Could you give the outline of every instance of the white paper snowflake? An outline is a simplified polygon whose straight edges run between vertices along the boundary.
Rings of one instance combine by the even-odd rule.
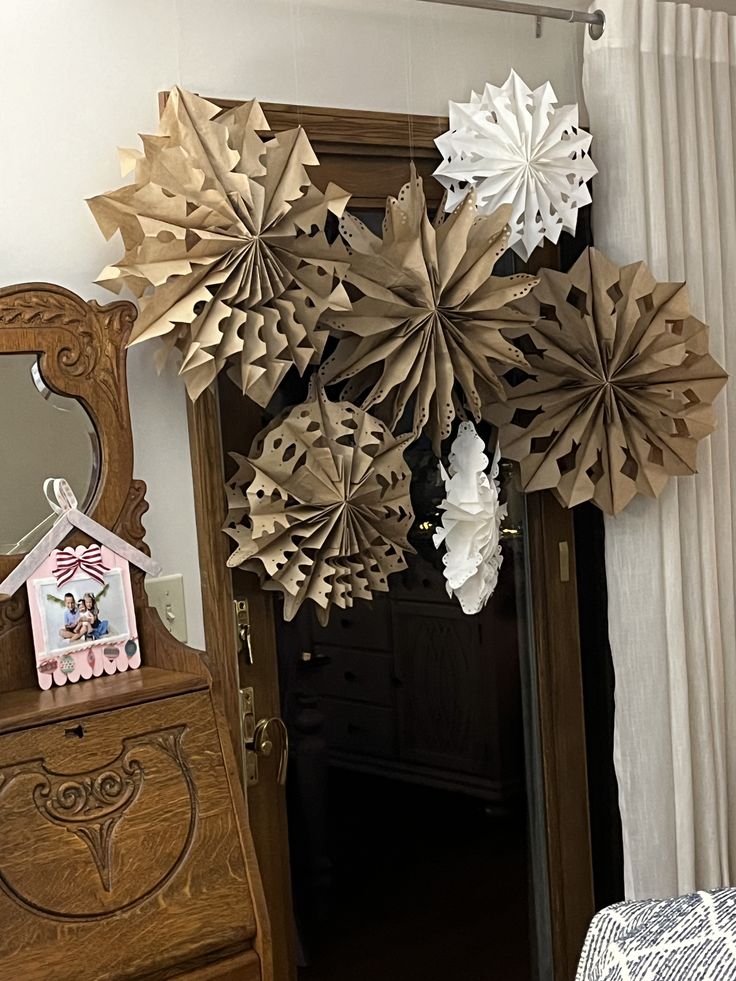
[[[489,462],[484,450],[483,440],[478,436],[472,422],[463,422],[450,450],[449,473],[440,465],[447,496],[440,506],[443,511],[442,523],[432,540],[437,548],[444,542],[447,551],[443,559],[448,595],[457,597],[465,614],[479,613],[495,590],[502,561],[500,538],[500,525],[507,512],[507,505],[499,503],[498,469],[500,448],[497,443],[490,474],[485,472]]]
[[[562,230],[575,231],[579,208],[592,200],[586,183],[598,172],[588,153],[592,136],[578,128],[578,105],[558,106],[553,88],[548,82],[533,92],[513,70],[502,87],[486,84],[481,97],[473,92],[469,103],[449,103],[449,131],[434,140],[444,160],[434,174],[447,189],[445,209],[452,212],[471,187],[475,187],[477,208],[480,214],[490,214],[503,204],[513,204],[510,245],[525,261],[545,237],[556,243]]]

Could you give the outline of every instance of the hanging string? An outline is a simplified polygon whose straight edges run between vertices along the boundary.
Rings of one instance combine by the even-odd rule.
[[[432,57],[432,64],[439,67],[440,61],[440,52],[438,38],[438,24],[440,13],[440,4],[432,4],[430,21],[431,31]],[[440,90],[439,70],[433,71],[434,87],[434,99],[435,113],[439,122],[440,118],[446,113],[447,102],[443,102],[443,94]]]
[[[511,34],[510,53],[511,57],[510,70],[517,70],[517,41],[516,30],[524,27],[526,23],[526,19],[522,17],[516,18],[512,13],[506,14],[498,13],[499,20],[504,17],[511,20]],[[527,264],[522,262],[520,258],[515,251],[509,249],[505,256],[510,256],[510,274],[515,275],[527,271]],[[495,85],[499,86],[503,84],[505,80],[503,77],[497,77],[492,80]],[[528,26],[532,26],[536,23],[530,20]],[[537,44],[544,43],[540,40],[537,40]]]
[[[575,101],[581,107],[584,103],[582,84],[582,80],[583,68],[581,54],[583,47],[586,27],[582,24],[576,24],[572,33],[571,31],[573,48],[573,64],[575,76]]]
[[[299,40],[302,36],[301,25],[301,0],[290,0],[290,21],[295,92],[295,105],[298,125],[302,127],[302,114],[301,79],[299,67]]]
[[[411,10],[413,5],[411,0],[404,0],[405,12],[404,24],[405,32],[405,69],[406,91],[406,103],[410,161],[414,164],[414,150],[415,146],[414,133],[414,122],[412,112],[413,70],[411,38]]]

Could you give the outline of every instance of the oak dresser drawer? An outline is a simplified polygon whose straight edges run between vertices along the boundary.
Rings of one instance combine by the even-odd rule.
[[[1,981],[48,979],[55,981],[98,981],[151,975],[171,964],[196,964],[218,951],[234,953],[249,947],[256,928],[246,869],[209,691],[203,690],[0,735],[0,916],[5,938],[13,938],[0,963]]]

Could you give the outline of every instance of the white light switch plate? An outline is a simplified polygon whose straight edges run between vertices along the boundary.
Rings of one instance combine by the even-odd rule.
[[[187,632],[183,577],[180,573],[156,578],[147,578],[145,585],[146,591],[151,605],[156,608],[162,621],[171,634],[183,643],[187,643]]]

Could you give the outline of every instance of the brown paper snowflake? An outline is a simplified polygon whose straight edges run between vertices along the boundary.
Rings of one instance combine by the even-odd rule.
[[[568,508],[590,499],[610,515],[620,512],[638,492],[656,498],[670,476],[696,473],[696,443],[716,428],[712,401],[725,383],[727,375],[708,353],[708,328],[691,314],[686,286],[678,283],[657,283],[643,261],[620,268],[603,254],[589,248],[567,274],[544,270],[534,296],[543,317],[533,329],[506,331],[528,358],[528,369],[508,371],[504,378],[507,402],[490,407],[489,415],[502,426],[500,437],[503,455],[520,462],[524,490],[551,488]]]
[[[345,313],[326,313],[323,319],[340,338],[336,352],[324,364],[320,374],[325,383],[346,381],[341,397],[358,400],[364,408],[379,406],[377,413],[395,430],[408,403],[413,402],[413,428],[416,435],[425,428],[438,454],[441,441],[449,435],[453,419],[468,412],[478,421],[484,400],[503,397],[503,389],[497,377],[496,365],[524,365],[524,356],[500,334],[503,327],[531,322],[516,304],[538,281],[529,275],[494,277],[490,273],[509,243],[508,206],[487,217],[478,217],[472,193],[448,217],[440,208],[433,224],[428,218],[422,182],[412,167],[411,177],[397,197],[388,199],[382,239],[372,234],[361,222],[346,213],[341,220],[341,233],[349,252],[350,266],[346,279],[359,295]]]
[[[293,363],[300,372],[321,356],[328,331],[318,326],[319,316],[328,308],[341,309],[349,304],[341,283],[345,268],[325,239],[324,226],[328,212],[341,215],[349,195],[331,183],[324,194],[312,185],[306,168],[319,164],[304,131],[299,127],[264,141],[258,133],[270,128],[257,102],[247,102],[221,114],[217,106],[188,92],[173,89],[162,114],[159,135],[142,137],[143,152],[127,151],[123,159],[129,169],[135,167],[135,183],[89,200],[93,214],[107,239],[120,230],[126,250],[123,259],[102,271],[98,282],[117,293],[125,284],[142,301],[131,343],[164,336],[170,348],[177,344],[183,352],[182,372],[192,399],[206,388],[229,359],[237,361],[236,377],[244,392],[263,406]]]
[[[240,467],[228,488],[230,523],[224,530],[238,543],[227,564],[242,567],[259,574],[263,587],[284,593],[284,619],[291,620],[306,598],[315,601],[320,621],[326,624],[331,607],[350,608],[355,599],[370,599],[374,591],[388,591],[388,575],[406,567],[407,534],[414,519],[409,494],[411,475],[402,455],[407,441],[397,440],[382,422],[347,402],[331,403],[320,393],[288,411],[257,436],[250,459],[236,458]]]

